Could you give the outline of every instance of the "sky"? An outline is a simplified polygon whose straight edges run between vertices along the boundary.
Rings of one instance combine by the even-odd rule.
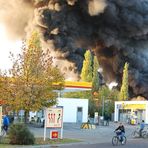
[[[6,33],[6,29],[4,25],[0,23],[0,68],[3,72],[3,70],[7,70],[12,67],[12,63],[9,57],[10,56],[10,52],[12,52],[15,56],[19,53],[21,52],[21,41],[19,40],[14,40],[16,41],[9,40],[8,35]]]

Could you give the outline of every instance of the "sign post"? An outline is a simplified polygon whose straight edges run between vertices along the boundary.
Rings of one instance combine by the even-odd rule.
[[[46,108],[45,111],[45,119],[44,134],[44,142],[46,138],[46,128],[61,128],[61,140],[63,137],[63,107],[54,107],[52,108]]]

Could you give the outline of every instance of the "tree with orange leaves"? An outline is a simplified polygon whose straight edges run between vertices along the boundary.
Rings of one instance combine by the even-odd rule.
[[[6,90],[7,94],[7,105],[11,106],[12,109],[16,111],[23,110],[27,113],[30,111],[37,111],[44,108],[44,107],[48,107],[56,104],[56,99],[57,95],[56,94],[53,90],[54,89],[53,84],[54,83],[60,83],[60,88],[58,89],[61,89],[64,83],[64,78],[63,76],[57,67],[53,67],[52,64],[52,58],[50,54],[49,50],[43,51],[40,44],[40,38],[38,33],[37,32],[33,32],[31,36],[25,43],[22,47],[22,54],[18,55],[19,56],[15,59],[12,53],[11,57],[13,61],[13,66],[9,74],[10,75],[9,80],[5,81],[8,83]]]

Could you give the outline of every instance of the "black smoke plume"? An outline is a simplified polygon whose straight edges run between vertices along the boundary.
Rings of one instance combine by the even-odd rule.
[[[125,62],[129,62],[129,87],[132,96],[140,95],[148,97],[148,48],[148,1],[146,0],[29,0],[20,0],[25,5],[21,5],[20,8],[30,8],[29,10],[35,10],[31,13],[26,15],[22,13],[22,17],[25,21],[24,25],[21,25],[21,32],[26,32],[27,36],[33,29],[38,29],[42,35],[42,43],[44,48],[49,48],[55,59],[55,64],[59,64],[61,68],[67,75],[71,75],[73,79],[76,74],[80,72],[82,67],[82,63],[84,58],[84,53],[86,49],[90,49],[95,52],[102,67],[103,67],[103,71],[106,81],[110,82],[115,80],[121,85],[122,73]],[[19,0],[10,0],[3,2],[8,9],[12,1],[20,2]],[[15,20],[15,24],[19,26],[19,22]],[[7,8],[7,15],[10,16],[9,11]],[[5,15],[0,14],[0,18]],[[0,0],[0,6],[1,4],[3,0]],[[14,6],[18,6],[16,2]],[[10,24],[9,27],[13,27]],[[18,14],[14,14],[14,16]]]

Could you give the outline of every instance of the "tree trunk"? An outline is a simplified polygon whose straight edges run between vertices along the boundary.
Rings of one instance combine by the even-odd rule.
[[[28,117],[29,111],[26,111],[25,109],[24,116],[24,122],[25,124],[28,123]]]

